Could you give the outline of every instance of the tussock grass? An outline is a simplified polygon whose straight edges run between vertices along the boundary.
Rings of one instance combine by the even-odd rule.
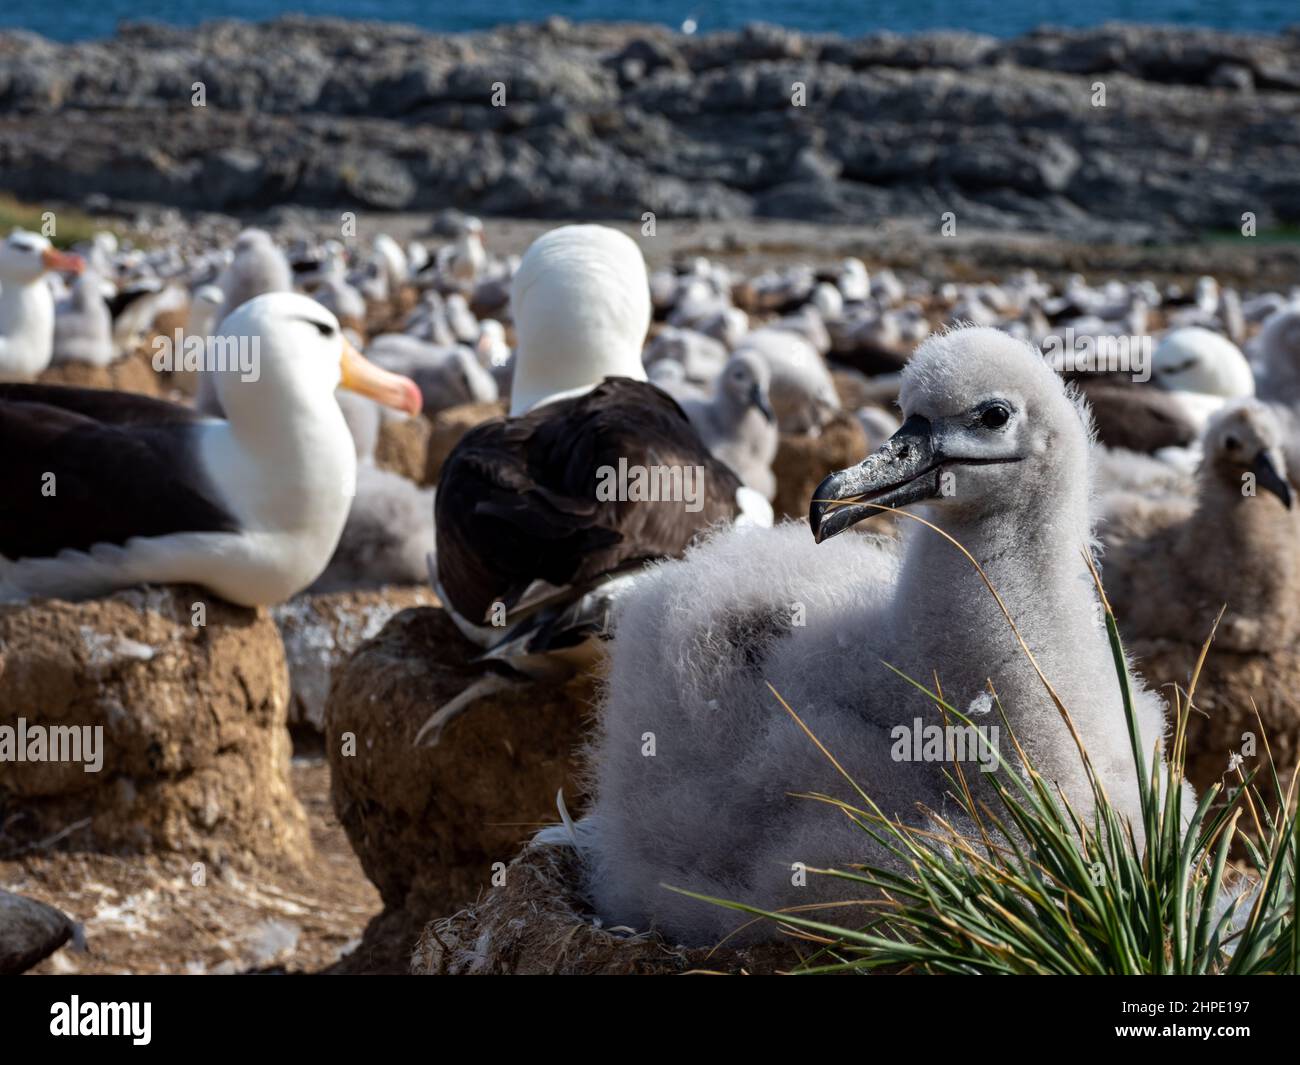
[[[1141,798],[1145,844],[1111,803],[1061,702],[1039,673],[1076,739],[1091,782],[1096,812],[1081,818],[1055,786],[1034,768],[997,703],[1017,756],[1010,764],[994,749],[999,768],[985,776],[994,793],[992,803],[975,798],[959,763],[946,772],[952,794],[979,831],[972,839],[932,812],[930,829],[888,819],[775,690],[773,695],[852,786],[859,801],[851,804],[825,795],[805,796],[831,805],[828,816],[846,815],[902,862],[907,873],[866,865],[814,872],[845,881],[846,901],[870,898],[876,915],[864,927],[844,927],[797,912],[772,912],[684,891],[694,897],[769,920],[817,948],[799,971],[807,974],[885,969],[942,974],[1300,974],[1300,927],[1295,918],[1296,871],[1300,860],[1300,828],[1295,811],[1296,773],[1283,787],[1264,737],[1264,784],[1257,783],[1258,771],[1208,789],[1185,825],[1181,805],[1188,714],[1213,631],[1202,650],[1186,694],[1176,694],[1174,735],[1167,761],[1159,747],[1142,751],[1120,633],[1094,568],[1123,702]],[[934,690],[907,678],[946,714],[968,725],[971,720]],[[1246,859],[1229,870],[1234,845]]]

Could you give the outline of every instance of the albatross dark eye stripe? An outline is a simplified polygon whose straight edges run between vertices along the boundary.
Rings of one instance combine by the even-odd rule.
[[[335,328],[328,323],[306,317],[296,317],[294,320],[300,321],[315,327],[322,337],[329,337],[335,334]]]

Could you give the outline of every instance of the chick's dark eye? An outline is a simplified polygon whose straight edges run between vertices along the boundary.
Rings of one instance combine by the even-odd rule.
[[[1239,449],[1241,445],[1239,440],[1234,436],[1229,435],[1224,441],[1225,447],[1229,450],[1235,450]]]
[[[1010,417],[1010,409],[1000,404],[995,404],[986,408],[980,415],[980,425],[988,429],[995,429],[1003,427],[1008,421]]]

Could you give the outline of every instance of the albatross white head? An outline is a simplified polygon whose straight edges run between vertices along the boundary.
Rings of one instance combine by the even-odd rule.
[[[1226,337],[1197,325],[1173,329],[1161,339],[1152,356],[1152,372],[1156,384],[1165,390],[1196,393],[1228,399],[1249,397],[1255,395],[1255,382],[1250,366],[1241,350]]]
[[[518,341],[510,413],[517,416],[540,404],[585,393],[611,375],[646,380],[641,351],[651,318],[648,276],[640,250],[632,239],[611,228],[595,225],[571,225],[552,230],[534,242],[524,256],[513,281],[511,304]]]
[[[216,393],[230,422],[252,428],[264,421],[285,422],[298,413],[335,408],[334,391],[340,386],[412,415],[421,411],[419,388],[410,379],[374,366],[346,339],[336,317],[310,297],[294,293],[278,292],[258,296],[242,304],[222,322],[208,352]]]
[[[1047,363],[1029,346],[996,329],[970,327],[931,338],[920,347],[904,372],[900,404],[907,417],[899,431],[859,465],[827,477],[815,492],[809,522],[819,543],[880,512],[872,503],[898,508],[924,503],[934,518],[941,514],[968,547],[990,526],[1019,525],[1018,534],[1066,544],[1074,554],[1090,540],[1090,418],[1075,402]]]

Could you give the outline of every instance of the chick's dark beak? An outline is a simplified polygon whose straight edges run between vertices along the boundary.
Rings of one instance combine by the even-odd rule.
[[[1256,483],[1259,487],[1275,495],[1289,510],[1292,506],[1292,493],[1289,484],[1279,473],[1276,467],[1266,452],[1261,451],[1252,465],[1252,471],[1255,475]]]
[[[934,446],[931,423],[923,417],[912,415],[884,445],[856,466],[830,475],[815,489],[808,519],[815,538],[819,543],[882,511],[871,503],[896,508],[937,496],[939,492],[939,466],[943,459]]]
[[[769,423],[775,422],[775,415],[770,403],[766,390],[757,384],[751,394],[751,402],[763,415]]]

